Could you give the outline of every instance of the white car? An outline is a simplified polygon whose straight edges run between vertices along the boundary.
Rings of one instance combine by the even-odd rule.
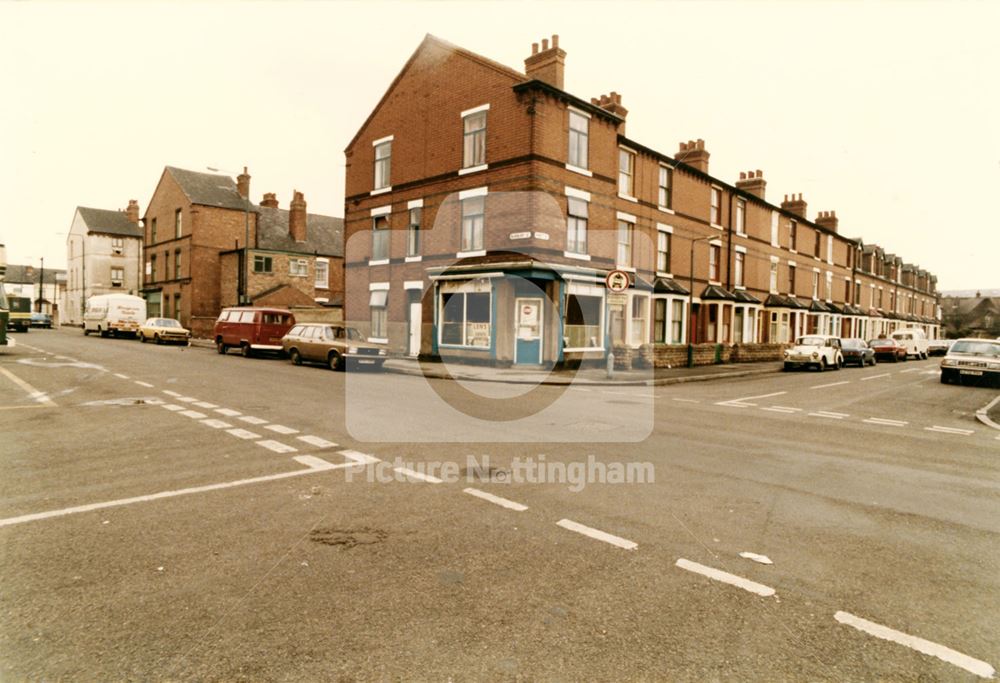
[[[841,342],[840,338],[834,336],[820,335],[806,335],[796,339],[794,346],[784,351],[784,370],[790,370],[799,367],[815,367],[821,371],[831,368],[839,370],[844,364]]]
[[[929,343],[923,330],[916,328],[907,328],[893,332],[891,337],[906,348],[908,357],[914,357],[918,359],[927,359],[928,355],[928,345]]]
[[[954,342],[941,363],[940,381],[945,384],[957,381],[963,384],[967,381],[1000,387],[1000,340],[995,340],[972,338],[963,338]]]

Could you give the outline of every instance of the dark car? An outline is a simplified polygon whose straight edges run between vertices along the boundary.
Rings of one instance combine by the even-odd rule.
[[[845,365],[852,364],[856,364],[860,367],[876,364],[875,351],[862,339],[842,339],[842,349]]]
[[[45,313],[32,313],[30,319],[30,326],[33,327],[52,329],[52,319],[50,315]]]
[[[895,362],[907,360],[907,348],[895,339],[874,339],[867,344],[873,349],[875,357],[879,361],[888,361]]]

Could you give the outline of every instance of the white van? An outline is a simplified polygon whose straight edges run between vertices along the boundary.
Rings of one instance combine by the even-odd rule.
[[[107,294],[94,296],[89,299],[84,317],[84,334],[88,335],[92,332],[96,332],[103,337],[110,335],[136,335],[147,316],[146,309],[146,301],[141,297],[123,294]]]
[[[928,341],[923,330],[918,328],[904,328],[896,331],[892,333],[891,338],[897,341],[902,345],[906,347],[907,352],[907,356],[913,356],[919,359],[924,359],[928,358]]]

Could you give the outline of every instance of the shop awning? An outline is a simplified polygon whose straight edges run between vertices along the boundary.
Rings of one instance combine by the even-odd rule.
[[[687,295],[690,293],[688,289],[671,278],[656,278],[653,289],[654,293],[662,293],[683,295]]]

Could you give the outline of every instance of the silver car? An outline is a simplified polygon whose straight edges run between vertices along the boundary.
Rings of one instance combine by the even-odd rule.
[[[944,383],[959,382],[981,383],[1000,387],[1000,340],[964,338],[954,342],[941,362],[940,382]]]

